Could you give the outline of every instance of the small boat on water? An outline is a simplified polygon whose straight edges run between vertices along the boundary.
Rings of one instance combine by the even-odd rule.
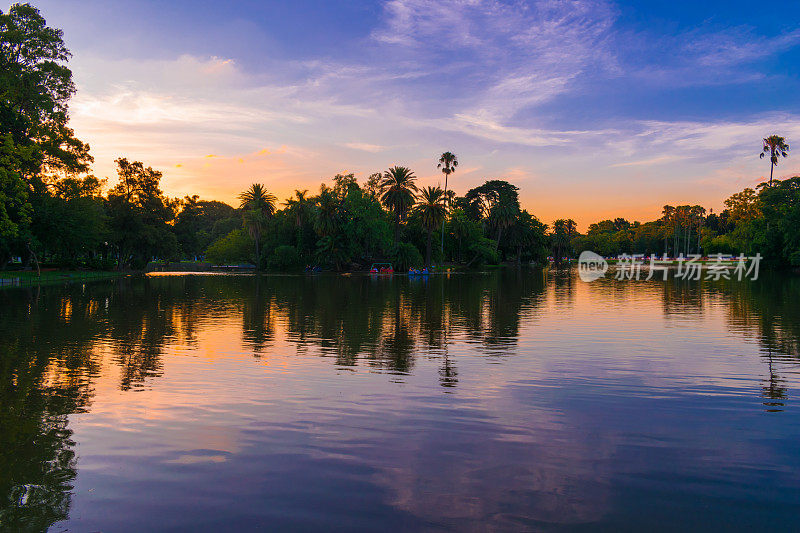
[[[370,274],[377,275],[392,275],[394,272],[393,267],[391,263],[373,263],[369,271]]]

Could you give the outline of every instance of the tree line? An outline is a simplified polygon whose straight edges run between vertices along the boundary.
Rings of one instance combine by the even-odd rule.
[[[706,256],[717,254],[754,256],[760,253],[765,263],[775,268],[800,268],[800,177],[761,183],[756,189],[747,188],[724,201],[725,208],[719,213],[708,211],[700,205],[665,205],[659,219],[647,223],[631,222],[623,218],[601,221],[590,225],[585,235],[578,234],[570,239],[570,254],[577,254],[584,250],[591,250],[606,256],[635,253],[674,256],[695,254]]]
[[[449,188],[447,179],[458,167],[458,157],[447,151],[437,160],[445,178],[445,187],[417,187],[414,172],[398,165],[358,183],[353,174],[338,174],[315,195],[300,190],[282,204],[258,182],[241,194],[239,207],[191,196],[175,200],[161,191],[161,173],[139,161],[117,158],[117,181],[111,184],[90,174],[91,157],[89,145],[77,139],[68,125],[68,103],[75,90],[62,31],[48,26],[39,11],[29,4],[15,4],[6,12],[0,12],[0,128],[0,266],[5,266],[16,256],[28,265],[43,263],[67,267],[140,269],[153,260],[207,259],[213,262],[251,262],[258,268],[289,270],[312,264],[337,269],[362,267],[375,260],[390,260],[400,269],[450,260],[472,265],[510,258],[519,261],[541,260],[546,254],[546,226],[520,207],[516,186],[494,179],[458,198]]]
[[[558,219],[549,227],[520,206],[517,186],[503,180],[489,180],[459,197],[449,186],[458,168],[458,157],[448,150],[432,161],[443,173],[444,186],[419,187],[413,170],[399,165],[370,175],[360,183],[352,173],[335,175],[314,194],[299,189],[282,203],[259,182],[241,193],[237,207],[193,195],[180,199],[167,197],[161,189],[162,173],[138,161],[117,158],[117,180],[111,184],[90,174],[92,159],[89,145],[77,139],[68,125],[68,103],[75,90],[62,31],[49,27],[37,9],[28,4],[15,4],[0,16],[0,269],[17,256],[28,266],[43,263],[62,267],[106,269],[142,269],[152,260],[203,260],[215,263],[251,263],[261,270],[298,270],[311,265],[338,270],[365,268],[375,261],[390,261],[399,269],[449,263],[471,266],[506,261],[544,263],[550,255],[557,264],[587,249],[609,256],[624,253],[664,254],[759,253],[776,264],[800,266],[800,178],[772,180],[772,169],[790,150],[784,138],[774,135],[764,139],[761,155],[770,159],[770,182],[732,195],[721,213],[708,212],[699,205],[665,206],[660,219],[644,223],[618,218],[595,223],[582,235],[573,219]]]

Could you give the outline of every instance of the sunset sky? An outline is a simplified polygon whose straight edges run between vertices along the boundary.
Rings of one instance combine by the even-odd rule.
[[[423,185],[439,182],[436,157],[446,149],[458,154],[461,164],[450,183],[459,195],[489,178],[507,179],[520,187],[522,205],[547,223],[558,217],[572,217],[583,227],[598,219],[619,216],[645,221],[658,217],[663,204],[700,203],[717,211],[726,197],[769,176],[769,162],[758,158],[762,137],[777,132],[792,145],[800,142],[800,2],[783,3],[778,11],[743,1],[460,1],[395,0],[386,2],[83,1],[41,0],[35,2],[51,26],[63,28],[78,91],[71,104],[71,123],[79,137],[91,144],[96,174],[114,181],[113,159],[122,156],[142,161],[164,172],[163,189],[172,196],[196,194],[233,203],[237,193],[253,182],[262,182],[282,200],[296,188],[315,190],[337,172],[352,171],[360,178],[397,164],[413,168]],[[800,151],[776,168],[776,177],[800,174]]]

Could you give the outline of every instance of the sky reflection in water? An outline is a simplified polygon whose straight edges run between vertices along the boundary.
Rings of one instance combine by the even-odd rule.
[[[513,271],[423,279],[326,276],[163,276],[47,288],[0,291],[0,524],[11,529],[90,531],[293,529],[561,529],[792,528],[800,507],[800,422],[797,412],[800,279],[767,277],[754,283],[580,281],[573,275]]]

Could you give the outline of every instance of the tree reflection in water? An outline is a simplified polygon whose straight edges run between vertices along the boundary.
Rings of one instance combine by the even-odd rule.
[[[459,386],[458,362],[451,349],[454,341],[480,344],[486,357],[512,357],[519,344],[521,323],[534,319],[549,307],[576,306],[581,282],[574,275],[511,269],[486,274],[433,276],[424,279],[372,276],[160,276],[37,289],[9,289],[0,291],[0,524],[12,530],[42,530],[69,515],[70,494],[77,467],[68,415],[91,410],[95,382],[105,362],[118,369],[120,391],[146,389],[164,373],[164,348],[177,341],[192,348],[202,333],[238,320],[241,326],[240,338],[229,338],[257,358],[270,359],[270,349],[280,338],[294,346],[298,354],[318,353],[340,367],[368,366],[371,370],[397,375],[411,374],[420,358],[438,359],[438,383],[447,391]],[[797,365],[800,346],[800,323],[797,306],[800,284],[796,278],[765,278],[757,283],[720,282],[628,284],[607,279],[601,286],[606,299],[625,299],[638,292],[644,305],[660,304],[665,317],[697,314],[711,304],[724,305],[730,330],[759,338],[766,368],[762,391],[765,408],[780,411],[789,393],[780,372],[789,365]]]

